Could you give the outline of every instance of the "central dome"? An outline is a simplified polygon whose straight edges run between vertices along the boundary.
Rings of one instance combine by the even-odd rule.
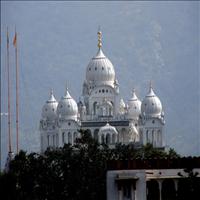
[[[101,32],[98,32],[99,39],[97,40],[99,41],[98,46],[98,51],[95,57],[92,58],[87,67],[86,74],[86,78],[87,82],[91,82],[95,84],[93,85],[107,85],[107,84],[112,86],[114,85],[115,77],[115,73],[113,65],[109,59],[105,56],[101,48]]]

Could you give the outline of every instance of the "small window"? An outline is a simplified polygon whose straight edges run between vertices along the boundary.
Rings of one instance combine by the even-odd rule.
[[[52,111],[56,110],[54,109],[53,107]]]
[[[136,105],[135,108],[136,109],[137,109]]]
[[[71,105],[68,105],[68,109],[70,106]]]
[[[154,125],[155,121],[155,120],[153,120],[152,122]]]
[[[106,89],[106,93],[108,93],[108,89]]]
[[[69,127],[71,124],[69,121],[68,123]]]
[[[97,67],[95,67],[95,70],[97,70]]]
[[[91,68],[89,68],[89,71],[91,71]]]
[[[137,127],[137,123],[136,122],[135,127]]]
[[[64,106],[60,105],[60,109],[61,108]]]
[[[154,106],[154,103],[151,104]]]
[[[104,70],[104,67],[102,67],[102,70]]]
[[[101,93],[101,90],[99,90],[99,93]]]
[[[104,93],[105,91],[103,88],[102,92]]]

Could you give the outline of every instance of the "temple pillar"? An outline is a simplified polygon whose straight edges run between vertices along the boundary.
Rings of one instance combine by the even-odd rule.
[[[131,200],[135,200],[135,187],[133,183],[131,186]]]

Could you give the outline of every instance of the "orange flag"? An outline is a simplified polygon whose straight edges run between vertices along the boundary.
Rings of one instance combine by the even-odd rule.
[[[14,35],[13,44],[15,48],[17,45],[17,33],[15,31],[15,37]]]

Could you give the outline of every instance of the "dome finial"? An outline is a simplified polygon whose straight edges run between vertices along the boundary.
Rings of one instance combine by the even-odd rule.
[[[149,90],[150,92],[153,88],[152,84],[152,80],[150,80]]]
[[[66,85],[65,88],[67,92],[68,90],[68,84],[66,80]]]
[[[68,85],[66,80],[65,92],[65,96],[67,96],[69,92],[68,91]]]
[[[97,35],[98,33],[98,48],[100,49],[102,46],[102,33],[100,29],[100,27],[99,25],[98,31]]]
[[[51,88],[50,91],[50,96],[54,95],[53,94],[53,88]]]

